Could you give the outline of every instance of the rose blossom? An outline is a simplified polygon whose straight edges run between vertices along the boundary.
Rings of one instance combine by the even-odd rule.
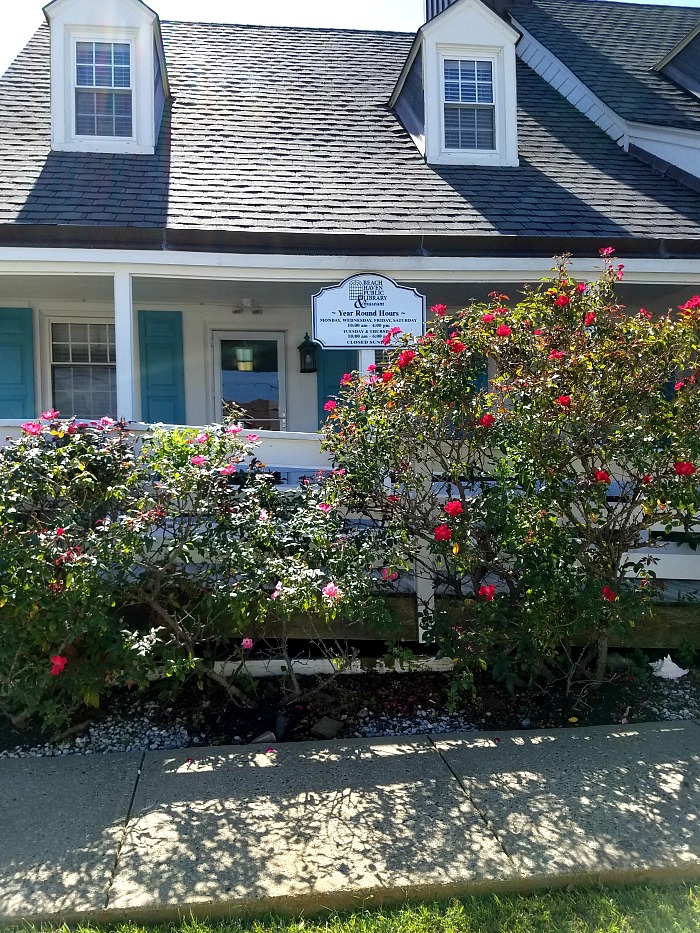
[[[225,430],[225,434],[235,435],[239,434],[242,430],[242,425],[240,424],[229,425]]]
[[[190,458],[190,462],[192,465],[199,466],[204,465],[208,461],[208,457],[200,455],[197,455]]]
[[[391,572],[388,568],[384,567],[381,571],[381,577],[384,582],[392,582],[398,579],[399,574],[396,572]]]
[[[436,304],[430,308],[431,313],[438,317],[444,317],[447,311],[447,306],[443,304]]]
[[[247,637],[242,639],[241,646],[244,650],[252,650],[254,642],[252,638]]]
[[[607,585],[603,587],[601,592],[604,599],[610,603],[614,603],[618,598],[618,596],[613,589],[612,589]]]
[[[485,323],[490,323],[494,321],[495,319],[495,314],[491,313],[487,313],[482,316],[482,322]]]
[[[23,431],[32,436],[37,436],[42,433],[42,425],[37,422],[27,422],[21,425]]]
[[[48,411],[42,412],[41,418],[44,420],[50,421],[55,419],[59,417],[60,412],[53,409]]]
[[[461,502],[457,500],[451,500],[446,503],[444,507],[446,514],[452,518],[455,518],[463,514],[464,510]]]
[[[400,353],[397,360],[397,364],[399,368],[403,368],[411,363],[416,356],[416,354],[413,350],[407,349]]]
[[[693,476],[696,472],[696,468],[692,462],[684,461],[678,461],[674,463],[674,469],[677,476]]]
[[[233,475],[236,471],[236,468],[234,464],[229,464],[220,468],[218,472],[222,475],[227,476]]]
[[[569,296],[563,294],[558,296],[558,297],[554,302],[555,306],[562,307],[567,306],[570,302]]]
[[[564,351],[552,350],[547,358],[550,360],[559,360],[563,359],[566,355]]]
[[[584,325],[588,327],[594,324],[596,320],[596,312],[588,312],[585,316]]]
[[[482,585],[478,591],[478,595],[484,597],[486,601],[492,601],[495,597],[496,593],[496,589],[494,585]]]
[[[451,540],[452,536],[452,532],[448,525],[443,524],[438,526],[434,528],[434,539],[439,542],[442,541],[447,541]]]
[[[347,386],[352,384],[353,380],[351,374],[345,373],[340,381],[340,386]]]
[[[52,666],[50,672],[52,676],[57,676],[62,673],[68,661],[67,657],[57,655],[50,658]]]
[[[509,337],[512,333],[512,329],[506,325],[501,324],[496,330],[496,335],[500,337]]]
[[[610,485],[611,478],[608,472],[602,469],[595,470],[594,477],[596,482],[603,482]]]
[[[479,425],[486,428],[490,428],[494,425],[496,420],[494,416],[490,413],[486,413],[481,417],[479,421]]]
[[[565,408],[569,407],[571,403],[571,395],[560,395],[556,400],[558,405]]]
[[[326,402],[324,406],[324,410],[330,412],[335,410],[337,406],[337,402],[331,399]]]
[[[322,595],[326,598],[332,600],[339,599],[341,595],[341,591],[336,584],[330,582],[324,586],[322,590]]]

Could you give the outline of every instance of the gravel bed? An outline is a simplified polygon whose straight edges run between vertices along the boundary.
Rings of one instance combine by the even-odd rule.
[[[83,734],[52,743],[18,746],[0,751],[0,759],[83,755],[183,748],[221,744],[246,744],[240,735],[223,735],[193,724],[187,716],[162,707],[150,700],[128,698],[107,716],[90,724]],[[450,714],[438,705],[418,705],[410,711],[374,713],[365,708],[350,717],[342,716],[348,720],[339,737],[364,738],[401,736],[511,728],[549,728],[556,724],[565,725],[566,721],[546,719],[539,723],[535,714],[530,718],[514,719],[504,726],[498,713],[469,711]],[[666,681],[654,678],[642,690],[643,700],[618,722],[697,720],[700,724],[700,671],[693,671],[690,675],[677,681]],[[585,722],[579,720],[579,726],[585,727]]]
[[[191,734],[184,720],[176,718],[171,725],[163,726],[161,712],[156,703],[130,700],[123,705],[121,710],[89,725],[84,735],[60,742],[33,746],[18,746],[12,749],[0,751],[0,758],[23,758],[97,754],[111,752],[124,752],[184,748],[204,743],[204,736]]]

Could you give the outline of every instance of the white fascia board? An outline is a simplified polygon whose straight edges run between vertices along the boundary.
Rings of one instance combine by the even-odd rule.
[[[467,10],[486,21],[489,31],[499,32],[504,43],[516,44],[520,33],[480,0],[457,0],[423,26],[421,30],[426,38],[432,38],[434,34],[443,34],[450,31],[456,23],[462,23],[468,14]]]
[[[536,281],[552,273],[552,256],[515,258],[505,256],[479,257],[344,256],[332,255],[313,256],[187,252],[166,253],[154,250],[99,250],[58,248],[4,247],[0,250],[0,275],[73,275],[112,276],[126,266],[135,277],[258,281],[325,282],[357,273],[382,273],[403,281],[420,282],[443,282],[448,274],[451,281],[469,282],[495,280],[505,282]],[[700,285],[700,259],[626,258],[622,249],[619,257],[625,264],[625,282]],[[573,258],[571,273],[578,277],[597,277],[601,268],[600,258]]]
[[[85,0],[52,0],[42,8],[46,19],[50,22],[51,18],[62,12],[69,10],[71,6],[77,3],[83,3]],[[142,0],[116,0],[116,2],[129,5],[136,9],[140,15],[148,14],[152,17],[157,18],[156,12]],[[100,0],[101,5],[105,6],[105,0]],[[113,6],[115,0],[111,0]]]
[[[516,53],[519,58],[571,103],[575,108],[587,116],[607,134],[627,150],[627,123],[596,95],[572,71],[513,18],[514,23],[521,34],[521,39],[516,48]]]
[[[400,95],[409,72],[414,61],[423,43],[423,27],[420,27],[417,33],[410,51],[388,103],[389,108],[393,108]]]
[[[700,23],[695,27],[675,46],[655,65],[651,70],[659,72],[663,70],[682,50],[700,34]]]

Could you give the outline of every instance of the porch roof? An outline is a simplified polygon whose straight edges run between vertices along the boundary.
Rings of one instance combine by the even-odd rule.
[[[626,153],[524,64],[518,63],[520,167],[429,167],[387,104],[414,36],[401,33],[169,23],[162,26],[173,96],[154,157],[50,152],[48,27],[41,27],[0,82],[0,242],[89,242],[165,248],[218,246],[266,251],[364,252],[371,241],[376,252],[415,251],[423,246],[433,252],[556,251],[575,240],[574,249],[634,238],[630,246],[649,252],[650,244],[673,241],[672,251],[697,253],[700,248],[700,193],[662,176]]]

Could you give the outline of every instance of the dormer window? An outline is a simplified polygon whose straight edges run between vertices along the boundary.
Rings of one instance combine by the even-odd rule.
[[[508,167],[518,165],[516,60],[515,47],[520,35],[483,0],[426,0],[427,23],[419,30],[391,98],[390,105],[429,164],[436,165]]]
[[[133,134],[132,123],[133,105],[131,83],[131,45],[126,42],[95,42],[77,41],[76,45],[75,136],[89,136],[131,138]]]
[[[50,26],[51,46],[51,138],[53,151],[126,154],[153,154],[157,145],[169,90],[166,61],[158,17],[142,0],[110,0],[104,3],[93,0],[51,0],[44,10]]]
[[[495,150],[495,112],[493,62],[488,60],[468,59],[443,59],[444,94],[444,133],[445,149],[466,150]]]

